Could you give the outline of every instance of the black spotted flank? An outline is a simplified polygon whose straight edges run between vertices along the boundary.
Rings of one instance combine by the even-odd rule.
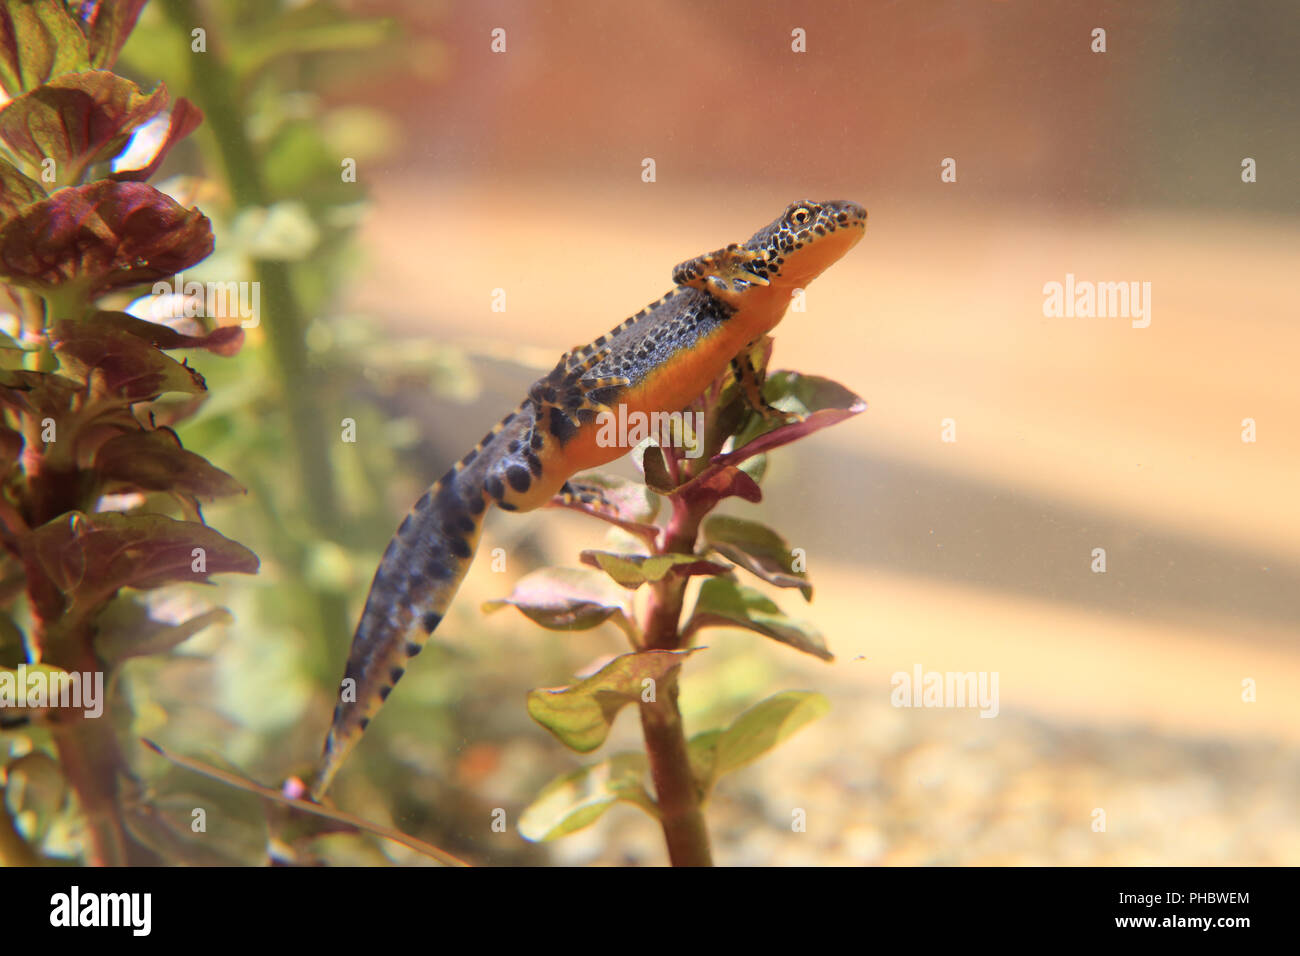
[[[505,488],[503,483],[499,477],[495,475],[490,475],[485,479],[484,486],[490,495],[499,502],[502,500],[505,494]]]
[[[426,612],[421,619],[421,624],[425,631],[430,634],[439,626],[443,616],[435,612]]]
[[[437,557],[432,557],[425,566],[425,574],[428,579],[433,580],[446,580],[454,577],[454,569],[446,565]],[[417,581],[412,583],[420,583]]]
[[[405,646],[405,652],[407,656],[412,658],[418,655],[422,650],[424,645],[414,642],[407,642]]]
[[[405,669],[401,667],[395,667],[390,670],[390,681],[393,685],[397,683],[405,673]]]
[[[510,466],[507,470],[506,476],[509,483],[514,490],[521,493],[526,491],[531,485],[531,477],[527,468],[518,464]]]
[[[472,557],[473,553],[473,549],[467,541],[459,537],[450,537],[446,539],[447,549],[456,557],[463,560]]]

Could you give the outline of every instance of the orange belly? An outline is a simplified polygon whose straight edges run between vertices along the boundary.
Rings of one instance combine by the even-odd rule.
[[[729,367],[730,361],[752,342],[772,329],[780,320],[789,301],[788,291],[779,296],[763,297],[748,304],[716,329],[678,352],[668,361],[622,393],[612,412],[632,419],[658,412],[678,412],[695,400]],[[507,500],[518,510],[527,510],[545,505],[574,474],[599,467],[627,454],[635,443],[623,444],[609,441],[611,429],[603,429],[598,421],[582,425],[565,445],[549,440],[539,453],[543,466],[542,474],[523,495],[508,495]]]

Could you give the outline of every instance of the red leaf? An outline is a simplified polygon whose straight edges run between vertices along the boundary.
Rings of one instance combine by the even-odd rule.
[[[715,465],[709,467],[698,476],[680,487],[674,492],[693,509],[710,508],[718,501],[726,497],[737,496],[752,503],[759,503],[762,499],[761,489],[752,477],[733,465]]]
[[[24,440],[21,433],[10,428],[6,425],[0,424],[0,480],[8,476],[9,472],[20,456],[24,446]]]
[[[65,74],[11,101],[0,112],[0,138],[20,159],[37,168],[47,159],[53,159],[60,183],[77,183],[85,167],[110,160],[122,150],[135,130],[166,109],[169,95],[162,84],[151,94],[144,94],[136,84],[105,70]]]
[[[0,227],[0,276],[41,291],[72,282],[83,283],[92,295],[168,277],[204,259],[213,249],[213,237],[209,219],[197,210],[188,210],[148,184],[103,181],[63,189],[47,200],[30,205]]]
[[[123,587],[150,589],[174,582],[207,582],[210,573],[255,573],[260,565],[256,556],[248,549],[204,525],[159,515],[69,512],[37,528],[22,542],[29,585],[44,597],[41,618],[49,619],[51,611],[92,612]],[[52,586],[59,594],[52,596],[43,584]],[[49,607],[55,597],[61,598],[56,607]]]
[[[144,320],[123,312],[100,311],[88,323],[105,326],[126,332],[159,349],[179,349],[200,348],[225,357],[232,356],[238,352],[244,342],[244,332],[240,326],[219,326],[207,335],[199,336],[186,335],[168,326]]]
[[[179,439],[170,428],[122,434],[110,439],[99,448],[94,458],[94,470],[101,484],[101,493],[120,493],[126,491],[150,491],[169,492],[209,501],[221,496],[245,493],[245,489],[230,475],[212,465],[201,456],[183,449]]]
[[[149,178],[162,163],[173,146],[188,135],[202,123],[203,115],[199,108],[186,98],[179,98],[173,107],[170,116],[168,130],[164,139],[148,165],[138,169],[116,171],[109,178],[116,181],[143,181]]]
[[[113,65],[132,30],[147,0],[68,0],[68,7],[78,18],[87,37],[91,62],[96,68],[107,68]]]
[[[103,393],[133,402],[151,400],[166,392],[200,393],[206,389],[200,374],[126,331],[99,323],[65,320],[55,324],[52,330],[55,351],[64,366],[85,382],[96,379],[96,384]]]

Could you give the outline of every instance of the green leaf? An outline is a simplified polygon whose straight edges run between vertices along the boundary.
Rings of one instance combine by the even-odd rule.
[[[717,777],[717,741],[725,734],[725,729],[712,729],[693,736],[688,740],[688,757],[692,775],[704,797],[707,798]]]
[[[0,7],[0,85],[10,97],[15,97],[63,73],[87,69],[90,64],[87,39],[61,0],[10,0]]]
[[[526,704],[530,715],[568,747],[580,753],[591,752],[603,743],[618,712],[624,705],[641,700],[646,681],[651,680],[658,684],[679,667],[682,661],[695,650],[649,650],[617,656],[596,673],[577,684],[565,687],[531,690]]]
[[[591,766],[560,776],[546,785],[520,816],[518,830],[523,837],[533,842],[549,841],[576,831],[591,824],[616,802],[622,801],[635,804],[657,819],[657,807],[644,786],[649,762],[642,753],[623,753]]]
[[[687,636],[708,626],[732,626],[751,630],[827,661],[833,660],[833,655],[828,651],[820,634],[812,625],[792,619],[785,615],[776,604],[760,592],[725,578],[712,578],[704,582],[690,620],[685,629]]]
[[[620,554],[596,550],[585,550],[579,555],[583,563],[601,569],[623,588],[633,591],[645,583],[660,581],[671,572],[683,576],[723,574],[732,569],[729,565],[703,559],[697,555],[675,554],[652,555]]]
[[[811,722],[829,713],[830,701],[822,694],[809,691],[786,691],[770,697],[744,712],[724,730],[712,730],[692,737],[687,746],[693,772],[703,791],[708,793],[718,778],[753,762]]]
[[[702,529],[705,542],[727,558],[769,583],[786,588],[798,588],[808,602],[812,599],[813,589],[807,579],[806,572],[793,570],[793,555],[788,544],[777,532],[759,523],[728,516],[712,516],[705,522]]]
[[[486,614],[507,606],[513,606],[535,623],[550,630],[575,631],[591,629],[610,619],[626,631],[632,627],[627,595],[604,575],[584,570],[557,568],[546,568],[527,575],[517,583],[510,596],[485,602],[481,607]]]
[[[758,456],[824,428],[837,424],[866,410],[866,402],[839,384],[827,379],[786,371],[773,373],[764,386],[764,396],[777,408],[800,415],[801,419],[783,424],[752,412],[745,427],[736,435],[731,444],[733,450],[717,456],[711,460],[710,467],[701,472],[697,480],[711,479],[715,472],[731,467],[741,466]],[[758,471],[753,477],[761,477],[762,467],[745,471]]]

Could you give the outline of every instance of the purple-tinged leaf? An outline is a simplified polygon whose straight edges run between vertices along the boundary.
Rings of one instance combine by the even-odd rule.
[[[146,184],[102,181],[63,189],[50,198],[27,207],[0,226],[0,277],[45,292],[73,282],[83,286],[90,296],[171,276],[203,260],[214,248],[210,220],[199,211],[186,209],[163,193]]]
[[[135,130],[165,110],[169,98],[164,85],[148,95],[132,82],[105,70],[65,74],[11,101],[0,110],[0,140],[29,167],[38,168],[47,160],[52,160],[59,184],[77,184],[84,170],[94,164],[107,162],[121,152]]]
[[[123,587],[145,590],[171,583],[206,583],[214,573],[256,573],[260,562],[250,550],[202,524],[175,520],[163,515],[68,512],[33,530],[22,543],[29,588],[41,619],[49,621],[65,611],[74,614],[93,613]]]
[[[794,556],[788,544],[777,532],[759,523],[728,516],[711,516],[702,527],[703,538],[707,544],[729,559],[764,580],[779,587],[800,589],[805,599],[811,601],[813,589],[807,578],[806,572],[794,570]]]
[[[167,392],[198,394],[205,390],[204,380],[198,372],[179,362],[129,332],[104,324],[66,320],[55,324],[51,335],[56,353],[65,369],[84,382],[93,382],[97,392],[106,396],[118,397],[131,402],[151,400]]]
[[[135,25],[140,13],[148,0],[68,0],[69,11],[76,16],[87,39],[91,65],[99,69],[107,69],[113,65]]]
[[[821,634],[810,624],[789,618],[776,604],[760,592],[725,578],[711,578],[702,585],[698,599],[684,633],[689,637],[702,628],[711,626],[736,627],[751,630],[826,661],[833,661],[833,656],[826,647]]]
[[[574,631],[591,629],[610,619],[628,633],[633,628],[627,594],[604,575],[583,570],[558,568],[546,568],[527,575],[517,582],[510,596],[485,602],[482,606],[484,612],[492,612],[506,606],[513,606],[535,623],[550,630]]]
[[[244,330],[238,326],[219,326],[206,335],[198,336],[184,334],[168,326],[138,318],[125,312],[100,311],[89,320],[88,324],[102,326],[127,332],[154,347],[167,350],[198,348],[226,357],[236,355],[244,342]]]
[[[45,190],[37,183],[4,159],[0,157],[0,222],[10,218],[26,207],[47,198]]]
[[[100,494],[114,494],[134,491],[147,492],[167,492],[210,502],[219,497],[246,493],[246,489],[230,475],[212,465],[203,457],[183,449],[179,439],[170,428],[162,428],[152,431],[140,431],[122,434],[108,440],[96,452],[93,469]]]
[[[697,476],[676,489],[673,493],[691,508],[706,511],[722,499],[735,496],[755,504],[762,500],[762,491],[756,481],[741,469],[731,464],[712,464]]]
[[[661,500],[642,483],[618,477],[599,474],[584,474],[578,484],[598,491],[598,500],[563,502],[558,497],[551,502],[551,506],[577,511],[605,521],[636,536],[650,545],[658,535],[658,528],[651,523],[660,509]]]
[[[156,151],[147,165],[136,169],[118,170],[112,173],[109,178],[116,181],[143,181],[149,178],[161,165],[172,148],[201,124],[203,117],[201,110],[186,98],[179,98],[172,107],[167,131]]]
[[[182,621],[171,622],[154,617],[151,608],[132,597],[122,596],[111,602],[96,621],[95,648],[100,657],[113,665],[131,658],[168,653],[191,637],[212,625],[230,623],[233,619],[231,612],[223,607],[208,608]]]

